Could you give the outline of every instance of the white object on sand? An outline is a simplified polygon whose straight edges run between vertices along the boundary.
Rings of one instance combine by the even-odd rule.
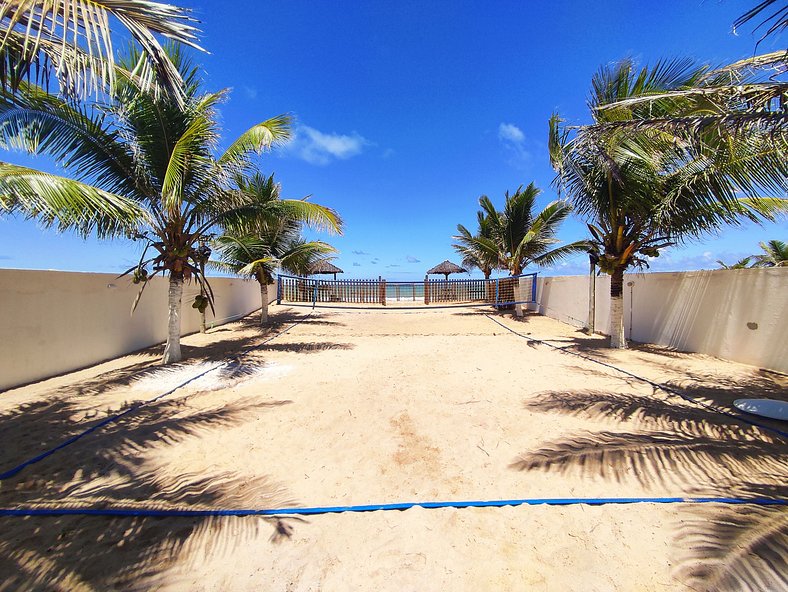
[[[740,410],[752,414],[773,419],[788,421],[788,402],[770,399],[738,399],[734,401],[734,406]]]

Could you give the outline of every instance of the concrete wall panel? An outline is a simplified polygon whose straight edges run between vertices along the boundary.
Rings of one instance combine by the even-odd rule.
[[[659,344],[685,351],[698,352],[788,373],[788,269],[782,268],[630,274],[625,276],[624,297],[624,319],[626,337],[635,341]],[[538,283],[538,311],[545,315],[579,327],[585,326],[588,315],[589,278],[585,276],[541,277]],[[609,276],[603,275],[596,278],[596,331],[609,334]]]
[[[157,277],[150,281],[133,316],[129,311],[139,288],[126,278],[118,279],[114,274],[80,273],[52,271],[0,270],[0,390],[70,371],[165,341],[167,324],[167,279]],[[215,293],[216,316],[207,311],[208,324],[221,324],[247,314],[260,306],[260,291],[257,282],[233,278],[211,278],[211,284]],[[199,331],[199,313],[190,306],[199,290],[195,283],[185,284],[182,313],[182,334]]]

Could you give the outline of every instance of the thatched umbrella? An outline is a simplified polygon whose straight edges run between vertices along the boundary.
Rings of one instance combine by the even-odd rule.
[[[309,271],[309,275],[328,274],[333,274],[333,279],[336,280],[336,273],[344,273],[343,270],[334,265],[328,260],[321,260],[314,263],[311,267]]]
[[[427,275],[434,274],[443,274],[448,282],[448,275],[455,273],[463,273],[467,272],[467,270],[447,260],[446,260],[427,271]]]

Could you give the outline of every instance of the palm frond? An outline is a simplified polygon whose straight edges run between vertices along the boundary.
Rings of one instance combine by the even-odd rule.
[[[23,82],[17,95],[0,94],[0,142],[5,147],[21,149],[33,154],[48,154],[78,178],[107,191],[131,196],[137,191],[152,192],[136,174],[133,156],[123,144],[102,113],[78,104],[72,104],[49,94],[39,87]]]
[[[74,229],[85,237],[95,231],[99,237],[108,237],[129,235],[142,225],[150,221],[147,212],[133,200],[71,179],[12,164],[0,162],[0,201],[6,211],[21,212],[38,219],[46,226],[56,226],[59,230]]]
[[[280,255],[280,263],[283,270],[296,275],[307,275],[318,261],[326,259],[326,256],[338,252],[334,247],[322,241],[304,241],[299,238],[283,245]]]
[[[79,0],[60,0],[56,2],[37,0],[16,0],[0,4],[0,49],[4,62],[14,67],[0,69],[0,81],[4,86],[10,83],[12,87],[22,79],[29,77],[36,67],[48,67],[52,54],[58,50],[57,76],[64,74],[64,89],[74,89],[83,96],[102,90],[114,82],[114,54],[110,26],[110,16],[115,17],[127,30],[144,51],[146,60],[157,73],[156,79],[182,105],[182,78],[154,34],[160,34],[174,41],[201,49],[197,44],[195,21],[186,10],[172,5],[146,0],[93,0],[89,7]]]
[[[250,154],[259,154],[277,144],[285,143],[291,138],[292,130],[292,116],[288,114],[282,114],[258,124],[252,127],[239,136],[218,159],[219,164],[223,166],[232,165],[241,168],[247,165]]]
[[[782,8],[778,5],[775,11],[764,18],[754,29],[757,30],[764,26],[768,27],[756,45],[763,41],[766,37],[785,30],[788,26],[788,8],[783,5]],[[764,12],[772,8],[779,0],[763,0],[736,19],[733,24],[733,29],[735,34],[736,29],[749,22],[764,15]]]

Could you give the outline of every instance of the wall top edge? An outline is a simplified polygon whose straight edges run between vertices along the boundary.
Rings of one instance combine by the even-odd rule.
[[[63,270],[47,269],[32,269],[10,268],[0,268],[0,274],[7,273],[36,274],[66,274],[73,275],[101,277],[109,279],[122,279],[131,278],[131,273],[121,278],[119,273],[99,272],[90,272]],[[211,275],[207,275],[209,280],[217,279],[228,280],[246,280],[251,278],[238,276],[218,275]],[[157,278],[163,276],[159,275]]]

